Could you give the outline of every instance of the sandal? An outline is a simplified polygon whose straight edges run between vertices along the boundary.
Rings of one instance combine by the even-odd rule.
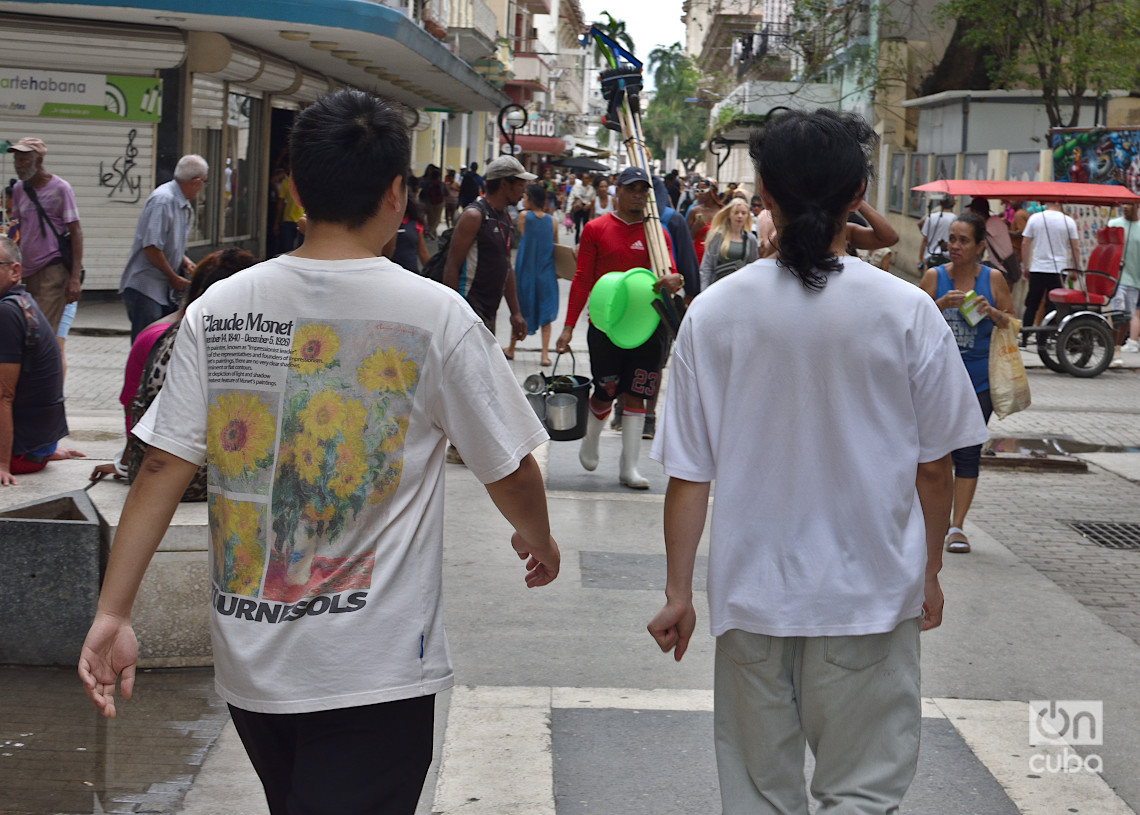
[[[946,551],[952,553],[968,553],[972,550],[967,537],[960,528],[954,527],[950,529],[946,538]]]

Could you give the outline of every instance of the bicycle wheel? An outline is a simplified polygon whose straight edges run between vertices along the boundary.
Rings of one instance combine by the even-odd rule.
[[[1061,364],[1057,356],[1056,347],[1057,331],[1048,333],[1042,332],[1036,334],[1036,343],[1038,356],[1044,365],[1052,371],[1064,374],[1065,370]]]
[[[1058,359],[1066,372],[1074,376],[1084,378],[1095,377],[1104,371],[1112,361],[1114,353],[1114,344],[1111,331],[1103,320],[1092,317],[1071,321],[1060,332],[1056,341],[1056,351]]]

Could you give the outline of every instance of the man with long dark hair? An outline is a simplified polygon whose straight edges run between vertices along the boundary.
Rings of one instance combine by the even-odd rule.
[[[691,586],[696,552],[705,524],[711,481],[717,481],[708,569],[708,597],[712,632],[717,638],[714,690],[715,746],[725,815],[808,812],[804,777],[805,744],[816,757],[811,792],[836,812],[897,813],[915,771],[920,731],[919,631],[940,625],[944,600],[938,579],[952,493],[949,452],[988,437],[950,328],[925,292],[846,254],[846,214],[858,207],[867,188],[872,130],[858,117],[823,111],[785,114],[751,137],[751,152],[778,235],[779,255],[749,264],[696,297],[679,330],[666,400],[653,451],[670,477],[664,510],[668,570],[665,605],[648,627],[661,648],[681,659],[696,625]]]

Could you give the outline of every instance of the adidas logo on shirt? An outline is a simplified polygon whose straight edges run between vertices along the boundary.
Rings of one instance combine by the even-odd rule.
[[[630,248],[636,250],[644,250],[645,246],[642,240],[640,238],[632,244]]]

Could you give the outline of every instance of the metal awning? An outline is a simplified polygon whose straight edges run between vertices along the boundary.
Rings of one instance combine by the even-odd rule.
[[[515,135],[514,142],[519,152],[542,154],[559,156],[566,152],[566,144],[562,139],[555,137],[527,135]],[[507,144],[507,140],[500,136],[500,146]]]
[[[949,179],[936,181],[913,187],[913,191],[947,194],[953,196],[972,196],[994,199],[1103,205],[1108,205],[1129,201],[1140,201],[1140,197],[1126,187],[1115,184],[1095,184],[1085,183]]]
[[[323,0],[319,3],[290,0],[41,0],[37,2],[4,2],[4,12],[66,18],[168,27],[188,31],[215,31],[344,84],[376,92],[413,107],[454,111],[497,110],[510,100],[444,45],[399,11],[369,0]]]

